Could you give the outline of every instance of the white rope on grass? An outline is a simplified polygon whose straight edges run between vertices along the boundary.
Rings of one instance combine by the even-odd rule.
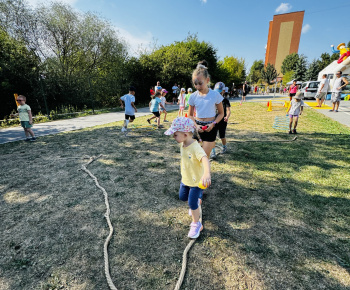
[[[82,165],[81,170],[87,173],[94,181],[96,186],[103,192],[105,200],[106,210],[105,215],[109,228],[109,234],[106,239],[104,245],[105,274],[106,278],[109,287],[113,290],[118,290],[114,284],[110,275],[109,267],[108,246],[111,238],[113,234],[113,228],[112,224],[110,220],[110,210],[108,198],[108,195],[105,189],[99,184],[98,180],[87,168],[87,166],[96,160],[102,157],[102,154],[96,157],[90,157],[88,163]],[[179,278],[175,287],[175,290],[179,290],[183,282],[184,277],[186,272],[187,264],[187,255],[193,244],[195,243],[196,239],[191,239],[185,249],[183,253],[182,267]],[[200,212],[200,221],[202,224],[202,211],[201,206],[199,206]]]
[[[186,247],[183,253],[182,269],[181,270],[179,278],[175,287],[175,290],[179,290],[183,282],[184,277],[186,272],[187,264],[187,255],[193,244],[195,243],[196,239],[191,239],[187,246]],[[202,224],[202,211],[201,206],[199,206],[200,212],[200,221]]]
[[[96,186],[102,191],[104,195],[106,208],[105,217],[107,221],[109,228],[109,234],[106,239],[104,245],[104,250],[105,270],[105,274],[109,288],[113,290],[117,290],[117,289],[112,280],[110,274],[109,268],[108,247],[111,238],[113,234],[113,228],[112,224],[110,220],[110,210],[108,198],[108,195],[105,189],[99,184],[98,180],[87,168],[87,166],[93,162],[103,156],[101,155],[100,155],[96,157],[90,157],[90,159],[88,163],[84,164],[81,166],[81,170],[82,170],[88,174],[94,181]]]

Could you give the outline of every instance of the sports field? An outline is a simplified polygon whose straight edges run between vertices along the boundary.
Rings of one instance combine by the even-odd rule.
[[[126,137],[120,131],[122,122],[87,129],[43,137],[34,143],[18,142],[0,145],[0,218],[0,289],[108,289],[104,273],[103,244],[109,230],[104,216],[105,206],[103,195],[86,173],[79,170],[89,156],[104,155],[88,166],[108,193],[111,211],[111,220],[115,230],[109,248],[110,270],[113,281],[118,289],[173,289],[180,273],[183,251],[188,242],[187,234],[190,221],[187,205],[177,199],[180,180],[179,147],[172,138],[163,134],[171,123],[165,123],[165,128],[160,130],[138,129]],[[211,163],[212,173],[212,186],[205,191],[203,206],[204,231],[191,249],[183,289],[350,289],[350,144],[349,139],[350,129],[307,107],[299,120],[297,140],[289,142],[295,136],[272,128],[275,117],[284,115],[284,108],[276,108],[271,112],[266,112],[266,104],[246,103],[233,107],[227,133],[229,152]],[[147,125],[146,117],[136,119],[136,125]],[[174,111],[168,115],[171,121],[177,115]]]

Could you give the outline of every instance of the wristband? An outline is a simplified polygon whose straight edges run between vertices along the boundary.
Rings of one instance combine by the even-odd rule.
[[[214,121],[213,124],[216,125],[217,123],[218,122]]]

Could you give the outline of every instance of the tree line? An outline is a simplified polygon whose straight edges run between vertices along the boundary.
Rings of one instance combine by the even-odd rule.
[[[158,79],[163,87],[170,88],[176,83],[184,87],[192,87],[190,75],[199,61],[204,59],[208,62],[213,84],[218,80],[230,84],[242,84],[246,77],[246,65],[244,59],[231,56],[225,57],[222,61],[218,61],[217,50],[211,43],[199,40],[197,36],[190,34],[182,41],[177,41],[167,46],[155,46],[149,51],[140,51],[137,57],[130,55],[127,42],[122,39],[113,25],[92,13],[79,13],[67,4],[55,2],[33,8],[22,0],[0,0],[0,94],[2,105],[0,109],[0,118],[7,116],[16,108],[13,96],[14,93],[26,95],[34,113],[41,112],[46,113],[45,101],[49,110],[56,110],[62,107],[73,107],[79,109],[117,106],[119,97],[126,93],[130,85],[137,87],[137,103],[148,103],[150,86],[154,86]]]

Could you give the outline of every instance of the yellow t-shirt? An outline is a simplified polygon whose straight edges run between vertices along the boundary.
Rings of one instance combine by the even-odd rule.
[[[203,149],[197,141],[196,141],[187,147],[183,147],[183,143],[180,148],[181,158],[181,169],[182,183],[187,186],[193,187],[197,187],[200,180],[203,175],[204,171],[203,164],[202,166],[201,160],[206,154]]]

